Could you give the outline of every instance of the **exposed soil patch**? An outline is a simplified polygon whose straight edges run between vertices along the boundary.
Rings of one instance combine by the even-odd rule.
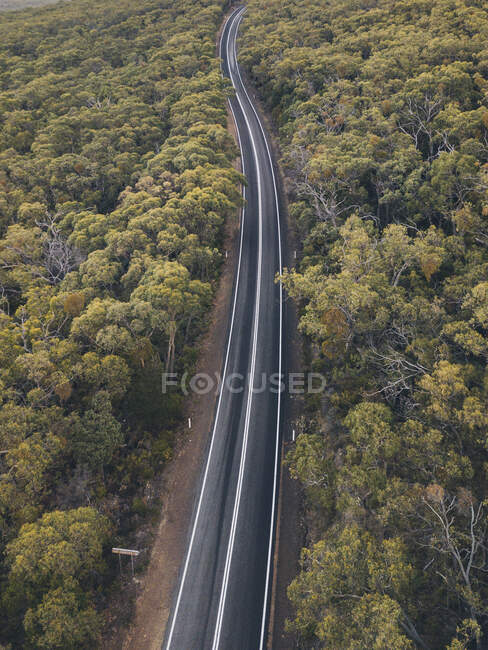
[[[105,647],[109,650],[160,650],[164,637],[181,563],[185,553],[192,512],[212,427],[217,396],[213,392],[205,395],[192,395],[187,399],[185,423],[176,436],[178,441],[172,461],[165,468],[161,482],[161,500],[163,504],[160,521],[156,532],[148,566],[144,576],[128,588],[137,590],[133,620],[128,630],[120,630]],[[228,324],[235,270],[237,265],[239,224],[237,218],[227,222],[225,234],[225,248],[227,252],[209,321],[208,331],[202,339],[196,373],[205,372],[212,376],[221,370]],[[229,110],[228,128],[238,142],[234,123]],[[187,428],[187,418],[191,418],[192,424],[191,430]],[[220,29],[217,40],[217,56],[220,37]],[[240,170],[240,161],[236,161],[236,169]]]
[[[27,8],[35,8],[50,4],[58,3],[58,0],[0,0],[0,12],[5,11],[14,11],[21,10]]]
[[[192,430],[182,427],[177,436],[178,441],[172,461],[166,466],[161,482],[161,500],[163,504],[161,518],[156,532],[148,566],[145,575],[127,588],[135,591],[135,612],[130,629],[120,630],[105,647],[109,650],[160,650],[169,616],[180,567],[186,548],[191,516],[212,427],[217,396],[212,393],[207,395],[193,395],[187,401],[186,416],[192,420]],[[276,549],[271,626],[268,647],[277,650],[289,650],[296,647],[293,639],[284,633],[284,620],[292,614],[286,591],[288,584],[297,573],[299,554],[303,541],[301,498],[296,482],[291,479],[287,469],[283,468],[281,484],[277,534],[278,544]],[[236,219],[226,225],[226,247],[228,251],[212,311],[207,334],[203,337],[200,356],[196,371],[213,375],[221,370],[236,266],[237,262],[239,225]],[[288,333],[285,343],[290,349],[288,371],[300,370],[300,346],[296,339],[296,314],[293,306],[288,305],[287,321]],[[298,405],[291,401],[287,405],[284,423],[286,439],[299,409]],[[276,160],[279,160],[279,151],[272,125],[262,110],[260,112],[268,132]],[[283,227],[293,233],[293,226],[287,223],[286,200],[281,191]],[[229,110],[228,128],[237,141],[235,126]],[[296,247],[293,235],[288,240],[288,247],[291,251]],[[220,36],[225,20],[217,37],[217,56]],[[290,260],[285,257],[284,264],[290,266]]]
[[[300,413],[302,405],[302,400],[293,400],[289,399],[286,408],[284,423],[284,436],[288,441],[282,446],[282,467],[277,527],[277,543],[275,555],[275,579],[273,589],[270,632],[268,640],[268,650],[291,650],[298,647],[294,636],[285,632],[285,623],[287,618],[293,618],[294,612],[290,601],[287,595],[287,588],[298,572],[299,566],[300,551],[304,544],[305,534],[305,528],[303,520],[303,508],[302,495],[298,483],[290,477],[288,468],[283,464],[286,454],[293,444],[289,439],[290,430]],[[300,372],[302,368],[299,342],[295,338],[291,340],[293,334],[296,330],[296,316],[294,308],[288,302],[287,325],[290,334],[288,338],[289,344],[289,372]]]
[[[192,421],[192,429],[183,428],[177,437],[178,441],[173,458],[164,471],[162,494],[163,505],[161,518],[152,550],[148,568],[140,583],[136,600],[134,621],[123,640],[114,640],[110,647],[121,647],[127,650],[159,650],[162,643],[178,574],[186,546],[193,505],[213,420],[216,396],[213,392],[205,395],[194,395],[188,399],[186,413]],[[228,314],[232,291],[235,265],[237,260],[238,224],[236,219],[226,225],[226,245],[228,252],[210,318],[209,329],[202,342],[200,358],[195,371],[213,375],[221,370],[224,347],[222,343],[226,338]]]
[[[283,424],[283,433],[282,462],[277,521],[273,589],[270,616],[270,627],[267,645],[268,650],[291,650],[298,647],[295,637],[285,632],[285,620],[294,616],[293,608],[287,596],[287,588],[298,572],[301,548],[304,546],[306,534],[302,494],[298,482],[292,479],[287,468],[284,464],[284,458],[291,445],[290,437],[294,422],[303,410],[302,400],[297,397],[286,400]],[[296,228],[288,212],[287,205],[287,183],[280,168],[276,163],[275,170],[279,196],[282,229],[284,233],[283,267],[292,268],[295,264],[295,251],[299,252],[301,247]],[[290,373],[303,371],[301,339],[297,332],[297,311],[293,301],[285,301],[286,314],[284,344],[286,365],[285,372]],[[244,71],[242,75],[248,91],[258,111],[267,135],[274,159],[278,163],[281,159],[277,130]]]

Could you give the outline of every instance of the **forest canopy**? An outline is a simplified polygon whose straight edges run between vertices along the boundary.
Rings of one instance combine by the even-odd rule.
[[[277,124],[290,198],[290,210],[303,247],[297,268],[284,274],[288,293],[298,301],[311,364],[328,378],[326,397],[320,402],[310,400],[299,424],[302,432],[288,458],[292,475],[299,479],[307,498],[308,535],[299,573],[288,590],[296,612],[288,627],[302,648],[447,648],[455,650],[488,646],[488,505],[488,370],[488,9],[482,0],[249,0],[240,57]]]
[[[217,1],[123,0],[77,0],[41,9],[5,14],[0,16],[0,540],[0,643],[23,648],[84,648],[98,645],[114,564],[107,562],[110,545],[132,539],[150,505],[144,491],[148,481],[170,456],[182,400],[177,392],[161,395],[161,374],[164,369],[179,371],[190,368],[196,357],[195,341],[203,329],[218,277],[225,220],[234,218],[241,203],[241,176],[235,171],[236,145],[227,131],[226,98],[229,92],[215,55],[215,40],[226,3]]]

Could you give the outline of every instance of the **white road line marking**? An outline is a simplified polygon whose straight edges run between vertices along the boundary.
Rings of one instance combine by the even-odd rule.
[[[255,161],[258,190],[258,268],[254,318],[253,325],[253,343],[244,430],[237,486],[230,533],[226,556],[225,565],[212,648],[218,650],[219,647],[228,586],[240,506],[248,443],[251,411],[254,393],[253,389],[254,385],[260,308],[260,301],[262,274],[262,221],[263,211],[261,177],[261,172],[256,145],[245,109],[237,93],[236,97],[244,117],[251,142]],[[235,24],[239,22],[242,12],[235,15],[235,17],[229,29],[229,37],[227,41],[227,56],[230,63],[230,37]],[[228,64],[232,83],[235,86],[231,71],[232,65]],[[237,60],[234,54],[233,62],[237,67]],[[234,51],[235,53],[235,38],[234,40]]]
[[[265,592],[264,598],[260,642],[260,650],[263,648],[266,627],[267,607],[271,569],[277,488],[279,453],[279,435],[281,408],[281,391],[278,395],[274,475],[272,509],[271,517]],[[236,46],[236,37],[234,43],[234,65],[249,103],[254,113],[265,142],[273,180],[277,220],[279,251],[279,271],[281,277],[282,271],[282,255],[281,238],[280,215],[276,179],[268,142],[258,115],[250,99],[242,79],[237,61]],[[219,617],[217,621],[217,628],[213,646],[214,650],[218,650],[228,579],[228,575],[230,568],[229,560],[229,569],[225,578],[223,597],[221,592],[221,605],[219,602]],[[279,376],[282,372],[282,332],[283,328],[282,285],[280,281],[280,326],[279,349]],[[257,169],[259,170],[259,164],[254,140],[247,116],[241,101],[236,93],[237,98],[244,116],[249,132],[254,151]],[[236,36],[245,9],[236,15],[236,18],[229,29],[229,36],[237,21]],[[258,189],[260,189],[260,178],[258,173]],[[229,54],[229,42],[227,42],[227,51]],[[229,60],[229,71],[232,66]],[[226,557],[226,570],[228,561]],[[237,516],[239,507],[237,504]],[[235,528],[232,534],[235,535]],[[234,542],[232,537],[232,547]]]
[[[208,474],[222,398],[222,389],[221,387],[210,448],[191,538],[181,582],[171,628],[167,644],[168,650],[170,647],[194,541],[196,530]],[[262,649],[264,640],[273,540],[276,498],[279,450],[279,436],[281,393],[278,393],[276,440],[273,496],[266,582],[260,648]],[[214,648],[218,648],[234,541],[242,488],[242,480],[245,461],[244,441],[241,456],[240,481],[234,507],[233,526],[226,561],[225,581],[219,605],[218,626],[214,638]],[[276,206],[279,241],[279,254],[280,276],[282,272],[282,255],[279,207],[275,175],[268,143],[261,123],[243,83],[237,63],[236,44],[234,39],[234,62],[243,88],[260,127],[265,142],[273,178]],[[227,371],[230,347],[233,332],[242,255],[243,230],[245,214],[245,208],[242,213],[241,234],[238,267],[231,322],[224,369],[224,384]],[[262,250],[262,224],[261,179],[258,173],[258,186],[260,217],[259,224],[260,228],[258,280],[258,292],[260,294]],[[255,314],[252,368],[253,383],[256,355],[257,328],[259,317],[259,301],[257,296],[256,300],[257,320]],[[279,375],[282,370],[282,328],[283,322],[282,299],[282,286],[280,282],[280,328],[279,351]],[[255,156],[257,171],[259,168],[256,147],[247,116],[242,103],[236,93],[236,97],[243,113],[249,132]],[[229,29],[229,35],[237,20],[240,24],[245,7],[240,12],[230,16],[224,28],[225,30],[230,20],[233,21]],[[250,389],[246,414],[247,427],[246,437],[246,448],[249,428],[250,412],[252,401],[252,383]],[[237,126],[237,131],[241,153],[242,149],[240,134]],[[229,60],[229,70],[232,78],[230,58]],[[229,54],[229,40],[227,40],[227,50]],[[244,159],[241,154],[244,175]],[[219,47],[222,54],[222,40]],[[246,194],[244,187],[244,199]]]
[[[196,513],[189,545],[185,562],[170,630],[166,646],[167,650],[170,650],[179,608],[193,546],[204,493],[206,486],[211,458],[215,440],[215,435],[221,407],[223,389],[227,372],[231,341],[234,329],[234,324],[238,291],[240,278],[243,242],[243,235],[245,219],[245,206],[242,211],[240,241],[238,264],[234,294],[232,313],[223,374],[223,380],[221,383],[217,408],[209,451]],[[239,146],[242,152],[239,130],[237,129],[238,134]],[[243,172],[245,174],[243,155],[241,155]],[[246,197],[246,189],[244,185],[243,190],[244,201]]]
[[[275,525],[275,515],[279,460],[279,435],[281,411],[281,390],[278,395],[276,436],[274,476],[273,496],[268,553],[268,558],[265,593],[263,607],[260,643],[260,650],[264,648],[267,612],[267,605],[269,590],[269,586],[271,571],[273,542]],[[279,251],[279,267],[280,279],[282,274],[282,252],[281,233],[280,214],[276,179],[270,150],[265,132],[260,119],[250,99],[246,88],[241,76],[239,67],[237,63],[237,55],[235,55],[237,71],[240,81],[250,105],[254,113],[262,134],[266,147],[273,180],[276,208]],[[280,324],[279,347],[279,372],[280,378],[282,371],[282,345],[283,323],[283,289],[281,280],[279,285],[280,293]],[[242,19],[244,11],[239,16],[239,24]],[[234,50],[236,53],[236,44],[234,41]]]

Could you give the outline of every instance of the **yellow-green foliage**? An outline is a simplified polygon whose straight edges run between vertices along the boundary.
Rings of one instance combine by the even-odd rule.
[[[297,613],[289,628],[299,635],[302,648],[481,648],[487,645],[487,573],[488,419],[488,316],[488,10],[482,0],[269,0],[249,0],[240,55],[279,127],[293,213],[304,245],[298,270],[284,274],[286,289],[301,305],[300,327],[316,349],[314,367],[328,376],[327,432],[312,423],[290,456],[291,472],[304,483],[313,520],[311,546],[303,555],[302,570],[288,590]]]
[[[81,539],[69,546],[70,527],[55,541],[47,523],[74,515],[86,504],[111,513],[113,536],[135,528],[141,515],[129,505],[140,502],[148,479],[168,458],[182,399],[178,392],[161,394],[162,370],[184,371],[195,360],[194,341],[203,329],[218,275],[225,219],[232,218],[241,202],[240,178],[232,165],[238,151],[227,130],[226,89],[215,54],[215,40],[225,5],[224,1],[116,0],[77,0],[57,6],[1,16],[0,27],[0,453],[0,556],[7,559],[1,570],[0,643],[13,643],[16,647],[85,648],[98,640],[99,611],[109,579],[101,561],[105,532],[90,558],[84,558]],[[64,575],[47,575],[45,556],[23,553],[30,540],[58,561]],[[97,570],[90,571],[86,559],[97,561]],[[20,571],[28,558],[30,577]],[[98,529],[94,524],[90,533],[97,539]]]

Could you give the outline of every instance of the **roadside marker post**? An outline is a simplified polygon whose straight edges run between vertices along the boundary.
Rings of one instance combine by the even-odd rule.
[[[134,557],[138,557],[140,553],[138,550],[120,548],[114,547],[111,553],[119,555],[119,569],[121,573],[121,556],[126,555],[130,556],[131,560],[131,566],[132,578],[134,578]]]
[[[192,422],[191,418],[188,418],[188,428],[191,429],[192,427]]]

